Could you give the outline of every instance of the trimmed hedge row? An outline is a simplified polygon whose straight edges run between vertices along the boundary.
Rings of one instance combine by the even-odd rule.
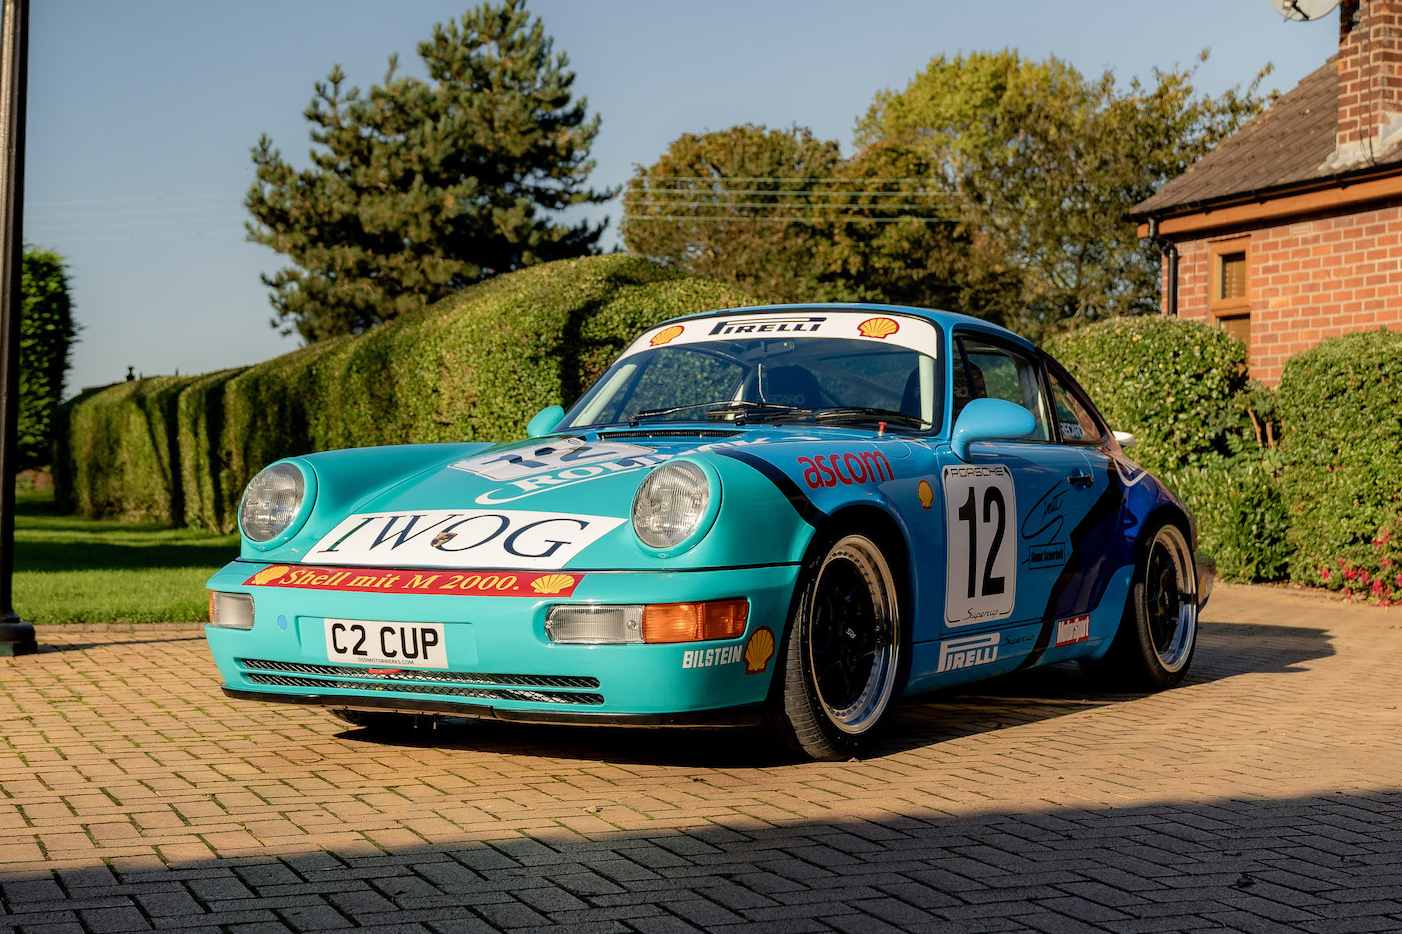
[[[1235,431],[1237,399],[1247,387],[1246,348],[1242,342],[1204,324],[1157,316],[1113,318],[1053,337],[1046,346],[1086,390],[1115,429],[1134,433],[1138,442],[1133,452],[1134,459],[1153,471],[1187,464],[1203,466],[1229,451],[1227,436]]]
[[[1133,432],[1138,443],[1128,454],[1162,478],[1186,502],[1198,525],[1200,550],[1215,556],[1219,575],[1228,580],[1278,580],[1285,576],[1290,554],[1285,535],[1289,518],[1277,488],[1274,466],[1258,443],[1248,412],[1262,408],[1264,389],[1247,380],[1246,348],[1241,341],[1200,323],[1159,316],[1114,318],[1054,337],[1047,347],[1087,390],[1115,429]]]
[[[1276,394],[1283,427],[1281,491],[1292,515],[1289,540],[1295,551],[1290,577],[1297,582],[1338,588],[1362,575],[1364,591],[1390,602],[1401,588],[1387,551],[1402,510],[1402,333],[1384,330],[1351,334],[1331,339],[1287,360]]]
[[[163,377],[116,385],[79,398],[63,408],[54,468],[58,501],[87,516],[140,517],[230,532],[244,484],[264,465],[281,457],[312,451],[381,444],[511,439],[522,436],[527,419],[545,405],[573,402],[639,330],[670,316],[749,303],[748,297],[718,282],[684,277],[642,258],[615,254],[540,265],[481,283],[439,303],[358,336],[324,341],[255,366],[194,377]]]

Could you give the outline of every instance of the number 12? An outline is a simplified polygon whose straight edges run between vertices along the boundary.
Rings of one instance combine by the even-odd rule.
[[[993,575],[993,568],[1004,538],[1006,523],[1006,507],[1001,490],[993,486],[984,487],[983,512],[983,523],[993,522],[992,513],[995,506],[997,511],[997,523],[994,529],[993,539],[987,552],[980,589],[975,589],[977,584],[978,530],[977,489],[970,488],[967,500],[958,508],[957,517],[968,523],[969,538],[968,559],[968,599],[1005,593],[1005,577]]]

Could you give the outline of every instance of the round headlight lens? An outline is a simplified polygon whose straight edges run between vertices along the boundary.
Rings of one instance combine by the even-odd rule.
[[[705,515],[711,496],[710,485],[704,472],[693,464],[681,462],[661,466],[652,472],[640,486],[633,501],[632,520],[635,533],[646,546],[659,549],[673,547],[693,533]]]
[[[246,489],[240,511],[240,525],[244,535],[255,542],[267,542],[286,530],[296,517],[305,495],[305,480],[300,469],[290,464],[283,463],[268,467],[255,476]]]

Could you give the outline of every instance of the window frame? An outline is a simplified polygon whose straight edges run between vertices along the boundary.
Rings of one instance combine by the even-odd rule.
[[[1078,446],[1099,447],[1105,445],[1111,436],[1112,432],[1107,421],[1090,399],[1084,390],[1069,372],[1052,358],[1043,352],[1041,356],[1047,384],[1047,394],[1054,407],[1054,396],[1051,384],[1052,376],[1059,380],[1069,394],[1078,401],[1101,430],[1101,434],[1093,439],[1068,439],[1061,434],[1060,419],[1054,419],[1056,436],[1059,444]]]
[[[959,364],[964,367],[966,384],[972,387],[973,383],[968,367],[968,354],[964,347],[964,339],[969,338],[983,342],[1005,352],[1023,357],[1033,366],[1040,389],[1044,408],[1043,418],[1048,426],[1048,439],[1029,437],[1008,440],[1001,443],[1039,444],[1048,445],[1058,443],[1059,429],[1054,426],[1053,412],[1050,407],[1050,385],[1046,377],[1045,356],[1035,348],[1024,348],[995,334],[973,329],[960,328],[953,331],[951,341],[951,359],[950,363],[951,383],[947,394],[952,398],[948,408],[950,412],[949,434],[952,438],[956,418],[953,413],[952,386],[953,368],[956,362],[953,356],[957,354]],[[971,395],[970,402],[976,398]],[[980,398],[990,398],[986,395]]]

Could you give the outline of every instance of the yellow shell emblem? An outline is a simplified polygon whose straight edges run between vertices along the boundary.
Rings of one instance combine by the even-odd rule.
[[[883,339],[899,330],[899,323],[889,317],[875,317],[862,322],[858,327],[859,334],[866,337]]]
[[[743,655],[746,667],[745,674],[757,674],[763,672],[774,652],[775,642],[772,631],[767,627],[761,627],[752,634],[747,643]]]
[[[286,566],[272,566],[261,571],[254,575],[247,583],[251,585],[265,585],[270,584],[283,576],[290,569]]]
[[[933,501],[933,491],[931,485],[925,480],[921,480],[918,485],[917,492],[922,509],[931,509]]]
[[[682,334],[684,330],[683,326],[677,325],[673,325],[663,330],[654,336],[650,342],[650,346],[658,346],[666,344],[673,340]]]
[[[559,574],[554,574],[539,578],[531,583],[532,588],[537,592],[544,595],[550,595],[558,593],[574,585],[576,579],[569,575]]]

